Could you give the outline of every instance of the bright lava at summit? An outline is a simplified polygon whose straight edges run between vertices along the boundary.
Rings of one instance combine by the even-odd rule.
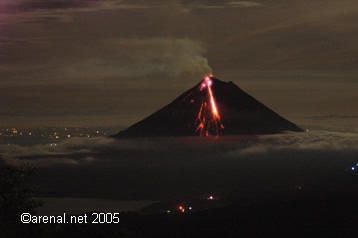
[[[211,134],[218,136],[224,127],[221,121],[221,117],[215,98],[212,87],[213,83],[212,79],[213,75],[208,75],[204,77],[203,81],[200,86],[200,91],[206,94],[202,99],[199,112],[198,111],[196,122],[197,125],[196,130],[202,136],[208,136]]]

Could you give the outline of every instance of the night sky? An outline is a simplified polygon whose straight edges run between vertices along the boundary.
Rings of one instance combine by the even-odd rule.
[[[358,131],[358,83],[357,79],[358,47],[358,2],[354,0],[278,0],[244,1],[186,0],[179,1],[159,0],[152,1],[128,0],[0,0],[0,123],[2,127],[91,126],[114,126],[124,128],[171,101],[178,95],[201,80],[201,76],[211,68],[217,77],[226,81],[232,81],[283,116],[306,128],[329,128]]]

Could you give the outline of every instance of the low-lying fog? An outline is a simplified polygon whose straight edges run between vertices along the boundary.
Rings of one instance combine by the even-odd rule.
[[[325,131],[313,131],[300,133],[287,133],[278,135],[252,136],[197,138],[182,137],[178,138],[123,139],[101,138],[73,138],[60,143],[55,146],[45,145],[28,146],[8,145],[0,145],[2,162],[18,166],[28,166],[35,167],[36,174],[32,179],[39,196],[60,197],[74,197],[146,200],[189,198],[211,193],[227,196],[236,196],[246,198],[258,197],[263,198],[298,190],[307,191],[318,196],[325,194],[347,194],[355,190],[358,181],[352,168],[358,161],[358,133],[341,133]]]

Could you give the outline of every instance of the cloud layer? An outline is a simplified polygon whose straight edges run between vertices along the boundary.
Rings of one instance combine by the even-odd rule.
[[[253,137],[203,138],[170,138],[115,140],[106,138],[88,139],[73,138],[55,146],[46,145],[31,147],[10,146],[4,145],[0,146],[2,161],[17,166],[31,166],[36,168],[37,175],[32,181],[42,195],[54,196],[132,199],[176,199],[188,196],[202,195],[213,192],[217,194],[235,194],[241,197],[268,197],[285,192],[296,194],[297,188],[309,191],[318,196],[328,196],[356,190],[356,178],[350,168],[357,164],[358,144],[358,134],[321,131],[314,131],[305,133],[292,133],[280,135]]]
[[[109,138],[74,138],[57,144],[32,146],[4,145],[0,146],[1,155],[8,163],[21,164],[23,163],[38,164],[42,166],[47,165],[70,162],[70,164],[93,163],[100,163],[104,161],[117,164],[122,164],[119,166],[128,166],[127,162],[132,161],[128,164],[136,163],[140,167],[144,161],[167,163],[159,158],[167,156],[173,158],[167,158],[170,163],[195,162],[206,160],[219,160],[252,158],[261,156],[268,157],[285,157],[289,154],[301,153],[305,155],[316,157],[322,159],[320,154],[338,153],[345,154],[350,158],[358,153],[358,134],[354,133],[344,133],[324,131],[311,131],[313,132],[295,133],[290,133],[277,135],[234,137],[223,137],[218,139],[194,138],[185,137],[181,138],[154,138],[149,140],[145,139],[120,139],[120,140]],[[175,159],[183,155],[187,156],[180,161],[175,161]],[[171,154],[174,150],[178,154]]]
[[[73,11],[80,10],[97,10],[120,9],[132,9],[155,8],[179,7],[195,9],[196,8],[218,8],[241,7],[255,7],[262,6],[261,3],[253,1],[204,1],[177,0],[165,1],[161,0],[157,1],[126,0],[3,0],[0,4],[0,13],[26,12],[44,10],[62,11],[69,10]]]

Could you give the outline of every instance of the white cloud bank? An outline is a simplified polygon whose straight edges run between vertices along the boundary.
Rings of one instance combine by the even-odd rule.
[[[32,164],[36,166],[48,166],[56,164],[67,164],[76,165],[94,163],[111,163],[118,164],[123,163],[123,166],[130,166],[131,163],[137,166],[142,163],[175,163],[198,162],[207,160],[210,161],[222,161],[236,159],[242,159],[264,157],[270,158],[295,156],[299,154],[303,158],[307,157],[323,159],[321,158],[328,154],[338,154],[349,159],[354,159],[358,153],[358,134],[354,133],[342,133],[322,131],[314,131],[302,133],[291,133],[276,135],[270,135],[255,137],[222,137],[218,139],[212,138],[155,138],[150,140],[140,139],[123,139],[117,140],[109,138],[100,138],[88,139],[76,138],[59,143],[56,147],[45,145],[30,146],[6,145],[0,145],[1,156],[7,163],[14,164]]]

